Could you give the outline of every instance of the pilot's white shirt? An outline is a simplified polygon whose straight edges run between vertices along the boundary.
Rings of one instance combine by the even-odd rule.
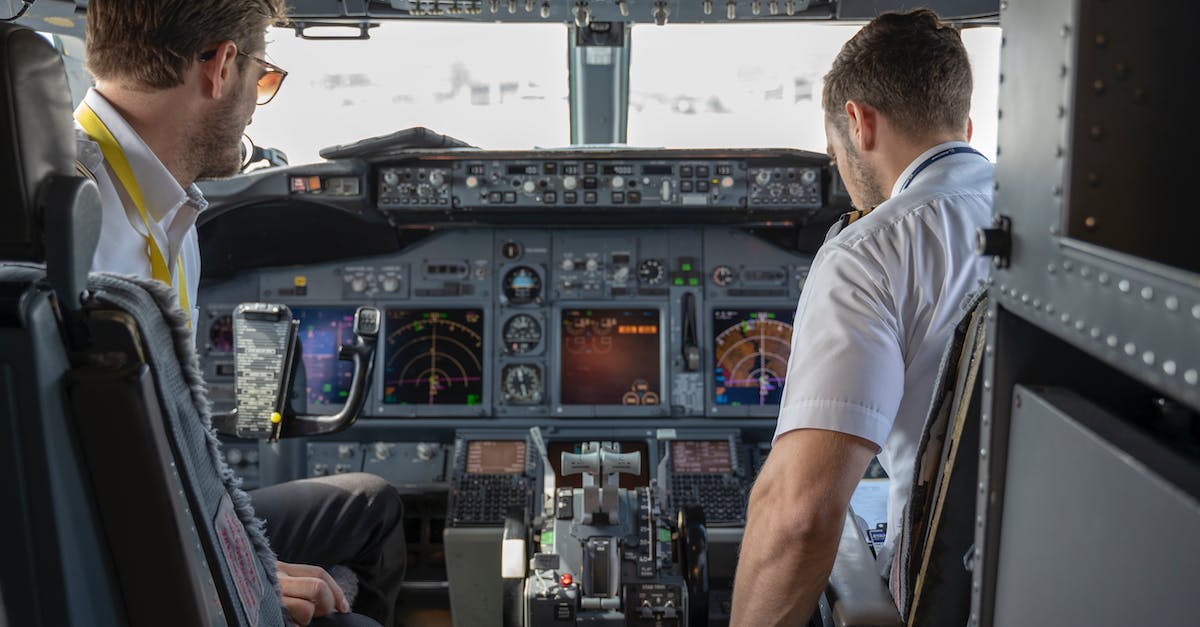
[[[197,217],[208,205],[195,183],[183,188],[129,124],[101,94],[91,88],[84,99],[112,134],[122,149],[138,182],[148,213],[151,234],[166,257],[177,295],[182,281],[188,297],[193,333],[198,322],[197,292],[201,268],[198,241],[195,225]],[[101,195],[102,223],[99,243],[93,258],[92,271],[135,275],[151,279],[152,273],[145,239],[146,227],[132,202],[128,202],[123,187],[119,193],[115,178],[105,163],[99,146],[76,124],[78,159],[95,177]],[[178,259],[182,259],[184,277],[178,276]]]
[[[880,448],[878,459],[890,478],[887,539],[882,555],[893,556],[904,507],[909,497],[915,460],[942,355],[961,316],[964,299],[979,288],[989,271],[988,261],[973,252],[976,229],[992,222],[993,165],[978,153],[960,153],[937,160],[920,172],[904,190],[904,183],[923,161],[942,150],[967,144],[952,141],[932,148],[911,163],[894,185],[891,197],[864,217],[828,238],[816,255],[796,313],[791,352],[775,437],[796,429],[815,428],[847,433],[866,439]]]

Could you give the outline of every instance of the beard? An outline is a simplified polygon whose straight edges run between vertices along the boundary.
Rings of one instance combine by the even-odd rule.
[[[193,171],[198,172],[198,178],[226,178],[236,175],[241,169],[242,164],[241,145],[242,136],[248,121],[242,118],[243,98],[243,87],[232,93],[200,123],[193,134],[191,143],[193,147],[191,155],[194,166]]]
[[[843,173],[851,177],[859,191],[860,198],[851,198],[857,208],[867,210],[872,209],[887,200],[888,196],[879,180],[877,174],[863,161],[851,142],[846,142],[846,150],[845,159],[848,172]]]

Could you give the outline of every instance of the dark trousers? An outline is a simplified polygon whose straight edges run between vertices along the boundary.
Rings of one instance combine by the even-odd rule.
[[[266,522],[267,535],[280,561],[314,565],[328,569],[338,565],[348,567],[358,576],[359,585],[353,611],[373,618],[384,627],[392,627],[405,569],[406,549],[403,527],[403,506],[398,492],[382,478],[367,473],[352,473],[326,477],[298,480],[249,491],[256,514]]]

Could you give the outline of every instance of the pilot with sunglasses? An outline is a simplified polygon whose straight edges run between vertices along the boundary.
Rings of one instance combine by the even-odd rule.
[[[172,287],[195,335],[198,322],[197,291],[201,268],[195,220],[208,206],[195,180],[234,176],[241,166],[241,137],[257,107],[271,101],[288,73],[264,59],[266,27],[284,19],[283,0],[91,0],[87,17],[87,66],[96,82],[75,111],[79,172],[97,181],[102,203],[101,235],[91,270],[152,278]],[[287,620],[297,625],[373,626],[367,615],[386,627],[394,625],[396,604],[403,578],[405,553],[400,496],[383,479],[363,472],[277,484],[249,492],[256,516],[264,520],[268,541],[280,559],[275,568]],[[325,569],[339,566],[351,569],[357,578],[347,578],[358,590],[344,590]]]

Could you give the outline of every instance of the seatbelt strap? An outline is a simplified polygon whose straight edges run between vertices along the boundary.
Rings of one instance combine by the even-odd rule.
[[[128,160],[119,144],[108,128],[90,106],[82,101],[74,113],[75,119],[92,140],[98,144],[107,163],[136,209],[145,226],[146,253],[151,265],[152,278],[170,286],[174,284],[165,255],[152,234],[149,217],[139,184]],[[187,282],[181,256],[176,258],[179,283],[177,289],[181,308],[187,315],[189,329],[191,327],[191,311],[187,291]],[[76,170],[94,181],[96,176],[79,161],[75,161]]]

